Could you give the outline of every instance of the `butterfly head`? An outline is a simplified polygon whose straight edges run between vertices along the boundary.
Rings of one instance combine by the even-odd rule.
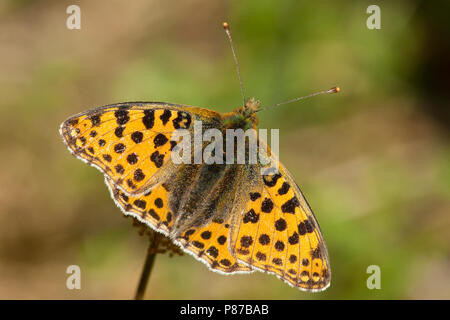
[[[223,115],[225,126],[225,128],[230,129],[235,129],[240,128],[246,130],[251,128],[256,129],[258,122],[257,115],[256,117],[256,112],[259,108],[260,102],[251,97],[244,106],[236,108],[233,112],[227,113]]]
[[[246,103],[244,107],[244,108],[248,114],[253,114],[259,109],[260,105],[260,101],[256,100],[254,99],[256,98],[250,98]]]

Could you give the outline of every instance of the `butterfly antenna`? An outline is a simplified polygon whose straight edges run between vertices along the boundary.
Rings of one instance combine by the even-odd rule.
[[[275,107],[286,104],[299,101],[305,99],[323,94],[336,93],[340,92],[340,87],[337,87],[337,86],[330,89],[321,91],[315,93],[300,97],[296,98],[283,102],[267,107],[259,108],[256,112],[262,111],[262,110]]]
[[[246,103],[245,99],[245,95],[239,66],[238,61],[233,44],[231,34],[229,25],[227,22],[223,22],[222,25],[228,37],[232,52],[235,61],[238,77],[239,79],[241,92],[243,101],[243,105],[247,104]]]

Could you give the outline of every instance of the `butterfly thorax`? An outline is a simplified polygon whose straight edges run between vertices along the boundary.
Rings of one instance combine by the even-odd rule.
[[[258,122],[257,115],[256,117],[256,112],[259,108],[260,102],[252,98],[246,102],[245,106],[240,107],[236,108],[233,112],[223,114],[222,116],[224,124],[225,129],[236,129],[240,128],[246,130],[251,128],[256,129]]]

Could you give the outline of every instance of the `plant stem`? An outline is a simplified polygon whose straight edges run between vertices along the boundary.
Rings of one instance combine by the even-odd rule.
[[[140,281],[136,291],[135,300],[143,300],[148,281],[153,267],[156,255],[156,251],[158,247],[159,237],[154,233],[150,240],[150,244],[148,249],[146,258],[141,275]]]

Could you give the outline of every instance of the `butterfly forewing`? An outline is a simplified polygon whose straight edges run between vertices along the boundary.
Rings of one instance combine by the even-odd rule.
[[[238,260],[256,269],[274,274],[291,285],[307,291],[320,291],[328,287],[330,282],[330,270],[327,250],[317,222],[309,206],[291,176],[280,163],[278,172],[258,177],[259,188],[250,190],[247,195],[247,203],[232,236],[231,250]]]
[[[192,131],[193,120],[201,120],[207,124],[214,121],[219,115],[213,111],[197,108],[160,103],[124,103],[94,109],[67,119],[61,126],[60,132],[66,144],[74,155],[101,170],[118,187],[128,194],[139,194],[145,192],[152,177],[160,169],[170,161],[170,155],[177,142],[171,140],[172,134],[176,129],[186,129]]]

